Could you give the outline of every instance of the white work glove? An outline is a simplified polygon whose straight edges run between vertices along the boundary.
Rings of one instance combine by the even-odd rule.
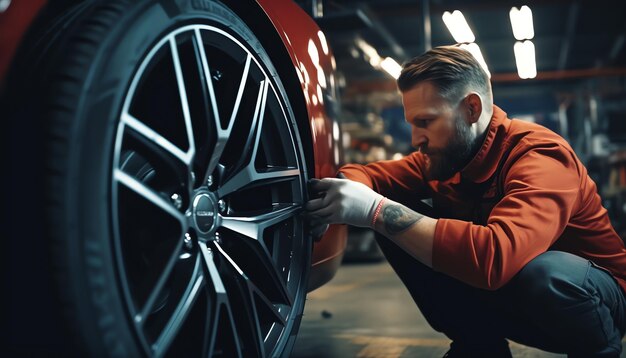
[[[371,189],[364,184],[346,179],[325,178],[321,180],[315,179],[310,180],[310,190],[322,197],[310,200],[305,207],[308,216],[314,225],[341,223],[363,227],[372,227],[374,215],[378,205],[385,198]]]

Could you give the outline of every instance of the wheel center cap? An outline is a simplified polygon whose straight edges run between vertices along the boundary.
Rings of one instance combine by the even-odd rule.
[[[194,220],[196,227],[200,232],[205,234],[210,232],[213,228],[215,224],[217,216],[217,206],[214,198],[207,193],[201,193],[194,197],[192,211]]]

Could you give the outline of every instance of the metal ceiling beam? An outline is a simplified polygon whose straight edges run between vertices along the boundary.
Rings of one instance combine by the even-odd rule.
[[[496,0],[488,0],[474,1],[460,0],[458,1],[432,1],[431,8],[432,13],[440,13],[457,9],[464,11],[497,10],[499,9],[508,11],[511,7],[515,6],[520,7],[520,1]],[[398,16],[416,13],[421,10],[421,4],[415,2],[401,3],[394,2],[390,3],[378,0],[376,1],[370,1],[370,3],[375,9],[379,16],[384,17]],[[522,3],[532,8],[535,6],[566,5],[571,4],[571,0],[543,0],[539,1],[529,1]],[[349,3],[349,0],[342,0],[341,4],[346,6],[346,1]],[[353,0],[361,2],[361,0]]]
[[[597,68],[583,69],[559,71],[548,71],[538,72],[536,78],[530,81],[548,80],[557,80],[574,79],[615,76],[626,76],[626,67],[617,67],[613,68]],[[508,82],[529,81],[520,79],[516,71],[515,73],[506,73],[492,74],[491,81],[494,82]]]
[[[537,81],[552,81],[576,79],[603,77],[626,76],[626,67],[618,67],[614,68],[597,68],[561,71],[548,71],[538,72],[537,77],[532,80],[526,80],[520,79],[517,72],[505,73],[496,73],[492,74],[491,81],[493,83],[522,82],[528,84],[534,83]],[[382,91],[397,91],[397,86],[395,80],[381,79],[382,80],[360,81],[350,81],[346,90],[347,97],[352,94]],[[541,84],[535,83],[539,86]]]
[[[578,15],[580,7],[580,1],[577,1],[570,6],[566,26],[566,31],[564,36],[564,40],[561,47],[558,61],[557,70],[564,70],[566,66],[570,51],[571,44],[575,35],[575,31],[576,23],[578,19]]]
[[[364,12],[371,22],[372,26],[371,29],[377,32],[381,37],[390,47],[399,62],[405,61],[408,57],[406,53],[403,48],[391,33],[386,27],[379,19],[377,15],[366,5],[362,5],[358,8]]]

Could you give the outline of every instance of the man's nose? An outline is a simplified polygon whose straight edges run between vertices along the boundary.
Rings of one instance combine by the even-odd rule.
[[[423,145],[427,143],[427,139],[426,137],[419,129],[413,128],[412,133],[412,146],[416,149],[420,149]]]

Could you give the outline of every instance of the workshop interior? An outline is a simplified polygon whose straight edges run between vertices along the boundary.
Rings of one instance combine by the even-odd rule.
[[[511,118],[540,124],[564,138],[587,169],[617,234],[626,241],[626,2],[602,0],[472,0],[0,0],[0,116],[2,123],[4,203],[3,228],[3,341],[0,355],[7,357],[77,356],[156,357],[440,357],[449,349],[450,339],[430,327],[387,262],[371,229],[333,223],[321,238],[315,237],[303,213],[307,201],[315,197],[308,189],[312,178],[335,178],[341,165],[400,159],[415,152],[397,83],[403,64],[434,47],[457,44],[471,53],[489,76],[496,104]],[[511,342],[513,357],[562,357],[566,356]]]

